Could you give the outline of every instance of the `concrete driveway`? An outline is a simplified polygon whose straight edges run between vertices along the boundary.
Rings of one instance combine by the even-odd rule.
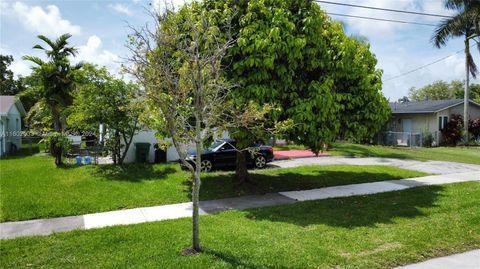
[[[415,170],[432,174],[447,174],[480,171],[480,165],[469,164],[440,161],[427,161],[405,160],[389,158],[369,157],[358,157],[324,156],[322,157],[314,157],[275,161],[269,164],[269,167],[288,168],[293,167],[315,165],[335,165],[339,164],[350,165],[387,165],[410,170]]]

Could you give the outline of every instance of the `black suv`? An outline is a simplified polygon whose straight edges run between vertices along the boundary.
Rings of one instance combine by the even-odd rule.
[[[202,152],[201,159],[201,170],[207,172],[208,172],[215,168],[231,167],[235,167],[236,163],[236,157],[237,149],[235,148],[236,142],[232,139],[224,139],[216,141],[209,147]],[[246,158],[247,164],[252,165],[256,168],[264,168],[268,162],[273,161],[273,151],[272,147],[263,145],[254,144],[248,148],[252,149],[253,154],[247,153]],[[196,151],[190,151],[187,157],[187,161],[193,165],[195,165]]]

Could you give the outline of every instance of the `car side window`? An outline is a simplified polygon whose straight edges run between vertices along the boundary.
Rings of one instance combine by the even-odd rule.
[[[235,148],[230,144],[228,143],[225,143],[221,148],[221,150],[231,150]]]

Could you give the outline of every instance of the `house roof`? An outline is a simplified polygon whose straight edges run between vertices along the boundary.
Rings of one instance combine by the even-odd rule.
[[[435,113],[449,108],[464,103],[464,99],[451,99],[449,100],[437,100],[415,101],[402,103],[392,102],[389,104],[393,114],[419,113]],[[469,100],[471,104],[475,105],[480,106],[480,104],[476,103],[471,100]]]
[[[26,112],[21,102],[18,97],[14,96],[0,96],[0,115],[7,115],[13,105],[17,105],[16,106],[22,116],[26,116]]]

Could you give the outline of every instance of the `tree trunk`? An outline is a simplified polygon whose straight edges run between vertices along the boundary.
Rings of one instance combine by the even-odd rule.
[[[64,163],[62,163],[61,153],[56,156],[55,157],[55,162],[56,166],[60,166]]]
[[[56,108],[52,108],[52,119],[54,127],[55,132],[60,132],[62,131],[61,128],[60,114],[57,110]]]
[[[234,178],[234,183],[237,185],[241,185],[245,183],[250,182],[250,177],[247,168],[246,155],[245,157],[246,151],[244,150],[240,150],[236,152],[236,172]]]
[[[122,165],[123,162],[122,162],[120,154],[121,146],[120,136],[118,131],[116,129],[115,131],[115,143],[114,150],[115,160],[114,164],[117,164]]]
[[[61,166],[62,164],[62,158],[63,148],[55,145],[58,141],[54,141],[54,145],[51,145],[50,148],[51,148],[50,153],[54,156],[55,160],[55,165],[57,166]],[[52,113],[52,119],[54,127],[55,132],[60,133],[63,131],[61,129],[60,114],[56,108],[52,107],[51,109]]]
[[[468,129],[469,117],[468,113],[469,99],[469,62],[470,52],[468,35],[465,40],[465,57],[466,77],[465,81],[464,100],[464,137],[465,143],[468,147],[469,143],[469,136]]]
[[[53,144],[50,144],[50,153],[54,158],[55,159],[54,161],[56,166],[60,166],[63,164],[62,161],[62,148],[55,145],[59,142],[54,140],[49,142]]]

